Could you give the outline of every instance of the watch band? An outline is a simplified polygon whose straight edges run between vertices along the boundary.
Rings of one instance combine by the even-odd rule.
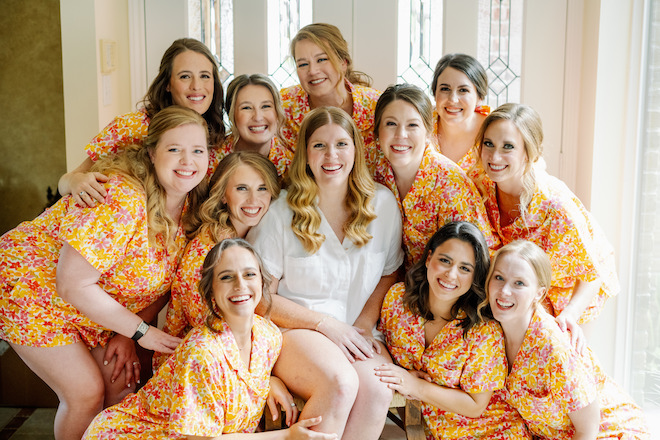
[[[150,327],[148,323],[144,321],[142,321],[138,326],[136,331],[134,335],[130,338],[134,340],[134,341],[138,341],[141,338],[146,334]]]

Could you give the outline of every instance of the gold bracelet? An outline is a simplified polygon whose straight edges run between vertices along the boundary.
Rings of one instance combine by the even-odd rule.
[[[318,332],[319,330],[320,325],[327,319],[331,317],[328,315],[326,315],[317,323],[314,330]]]

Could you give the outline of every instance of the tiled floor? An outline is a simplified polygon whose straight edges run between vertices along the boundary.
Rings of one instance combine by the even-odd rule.
[[[53,425],[55,413],[55,409],[49,408],[25,409],[15,408],[4,408],[0,407],[0,440],[54,440]],[[382,440],[405,440],[405,434],[401,429],[388,420],[385,428],[380,438]]]
[[[53,427],[55,413],[55,409],[51,408],[24,409],[14,408],[0,408],[0,440],[54,440]]]

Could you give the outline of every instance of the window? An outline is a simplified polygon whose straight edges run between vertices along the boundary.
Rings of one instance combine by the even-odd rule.
[[[398,21],[399,33],[397,67],[398,76],[397,81],[401,83],[408,83],[416,85],[429,93],[435,65],[442,55],[442,2],[437,0],[400,0],[399,5]]]
[[[522,59],[522,30],[523,4],[522,0],[479,0],[479,45],[477,58],[485,68],[488,76],[489,88],[487,103],[493,108],[508,102],[520,102],[520,78]]]
[[[647,413],[660,414],[660,320],[656,319],[660,311],[660,116],[660,89],[657,85],[660,81],[660,52],[656,49],[660,41],[660,0],[650,0],[649,5],[651,13],[647,15],[649,34],[646,41],[648,57],[646,68],[645,100],[642,113],[644,118],[642,132],[641,158],[638,177],[639,198],[636,219],[635,260],[631,293],[634,297],[632,327],[632,393],[635,400],[642,405]],[[658,417],[648,417],[648,422],[652,424]]]

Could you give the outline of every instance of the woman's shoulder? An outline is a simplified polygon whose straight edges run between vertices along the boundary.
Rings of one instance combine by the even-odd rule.
[[[392,191],[383,185],[379,183],[375,183],[375,191],[373,201],[374,209],[379,216],[385,213],[395,213],[399,214],[399,209],[397,200]]]
[[[283,102],[301,98],[307,96],[303,89],[301,85],[298,84],[280,89],[280,95]]]

